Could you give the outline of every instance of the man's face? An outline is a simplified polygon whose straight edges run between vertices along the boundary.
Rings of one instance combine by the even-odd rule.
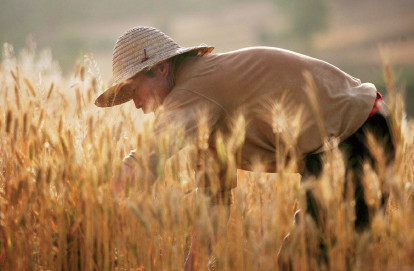
[[[151,76],[147,75],[142,72],[139,73],[132,78],[132,82],[124,87],[122,90],[127,92],[127,95],[131,95],[131,97],[134,102],[137,109],[141,108],[145,114],[153,112],[162,104],[170,89],[169,88],[167,77],[169,68],[168,64],[164,62],[156,67],[152,71]]]

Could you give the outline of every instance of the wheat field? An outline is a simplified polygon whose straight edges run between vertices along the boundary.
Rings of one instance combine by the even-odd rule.
[[[183,151],[178,159],[167,160],[168,134],[156,143],[152,135],[153,117],[146,118],[130,104],[107,109],[99,109],[93,105],[94,97],[109,84],[101,78],[98,65],[90,54],[79,60],[72,74],[64,76],[48,50],[38,51],[28,47],[16,55],[11,45],[4,44],[0,71],[0,270],[183,270],[183,264],[191,243],[194,225],[201,229],[200,244],[195,252],[196,270],[322,270],[414,270],[414,122],[405,119],[403,99],[397,83],[393,81],[388,63],[384,63],[384,76],[387,86],[387,100],[391,109],[396,145],[396,160],[392,166],[377,171],[366,166],[364,184],[372,221],[370,229],[357,233],[353,227],[354,211],[352,198],[343,198],[344,165],[340,155],[335,149],[327,157],[324,173],[313,187],[328,219],[323,229],[317,228],[309,217],[300,211],[300,223],[293,224],[295,210],[304,209],[306,186],[299,184],[300,176],[283,171],[277,174],[238,171],[238,186],[233,192],[234,199],[227,228],[227,236],[215,241],[211,249],[207,245],[214,226],[208,214],[206,197],[194,191],[194,175],[188,164],[195,152],[191,150]],[[121,196],[114,194],[112,178],[119,175],[123,157],[132,149],[138,149],[144,179],[150,146],[155,148],[162,158],[158,181],[152,186],[126,184]],[[381,193],[390,194],[385,210],[381,210]],[[326,250],[322,252],[317,241],[323,230]],[[283,253],[279,254],[284,238],[289,233],[289,241],[284,246]],[[320,262],[320,254],[325,252],[328,262]],[[215,267],[210,264],[212,254],[216,261]]]

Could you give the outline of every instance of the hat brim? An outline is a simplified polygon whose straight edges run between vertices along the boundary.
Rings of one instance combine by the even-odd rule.
[[[150,63],[146,66],[142,67],[138,70],[132,72],[132,75],[127,78],[125,78],[122,82],[116,83],[112,86],[108,88],[101,94],[98,97],[95,101],[95,105],[99,107],[110,107],[122,104],[131,100],[132,99],[131,95],[125,95],[125,91],[122,91],[122,87],[126,85],[125,82],[126,81],[145,69],[150,68],[156,65],[161,62],[178,55],[192,51],[197,51],[197,56],[204,56],[209,54],[213,51],[214,47],[210,46],[205,46],[201,46],[184,48],[180,48],[167,57],[152,63]]]

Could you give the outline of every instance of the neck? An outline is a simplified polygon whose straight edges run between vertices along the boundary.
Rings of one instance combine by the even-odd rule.
[[[167,78],[167,93],[168,93],[173,89],[175,85],[176,73],[176,65],[171,65],[173,64],[169,63],[170,67],[169,68],[169,72]]]
[[[176,75],[179,68],[184,59],[185,59],[195,53],[193,52],[186,52],[188,53],[181,54],[169,59],[168,61],[169,67],[169,71],[168,80],[169,88],[168,92],[170,92],[175,85],[176,81]]]

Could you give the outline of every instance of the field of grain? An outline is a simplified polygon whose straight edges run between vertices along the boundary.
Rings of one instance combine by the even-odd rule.
[[[404,119],[403,99],[396,90],[388,65],[384,62],[384,77],[387,83],[387,99],[391,109],[397,152],[395,163],[389,168],[373,169],[366,167],[364,183],[372,221],[371,228],[363,232],[356,232],[353,226],[354,212],[352,198],[342,196],[344,177],[344,165],[339,153],[335,149],[327,154],[325,173],[312,186],[319,196],[318,200],[327,218],[323,229],[317,228],[302,210],[298,224],[292,223],[295,210],[304,209],[306,189],[311,187],[299,184],[300,176],[282,171],[278,174],[238,171],[238,186],[233,192],[234,199],[227,228],[227,238],[222,236],[209,245],[215,225],[224,221],[210,221],[205,196],[194,192],[194,175],[187,165],[193,159],[194,149],[205,148],[205,137],[200,136],[199,145],[188,147],[178,159],[167,160],[169,135],[157,141],[151,136],[153,118],[146,118],[130,104],[107,109],[99,109],[93,105],[94,98],[108,83],[101,79],[98,65],[90,55],[80,59],[71,77],[64,77],[48,50],[37,52],[32,48],[26,49],[16,55],[10,45],[4,45],[0,70],[0,270],[181,270],[190,245],[194,227],[198,228],[200,241],[195,251],[195,270],[281,270],[287,268],[294,270],[414,270],[414,124]],[[142,163],[140,175],[143,182],[131,186],[127,181],[121,195],[114,195],[112,178],[119,175],[122,159],[130,150],[136,148]],[[158,181],[151,187],[145,185],[149,150],[152,145],[161,158]],[[385,210],[380,209],[381,193],[389,193],[390,197]],[[322,252],[318,243],[322,237],[326,246]],[[230,158],[229,148],[224,148],[224,157]],[[289,237],[279,255],[284,238],[289,233]]]

